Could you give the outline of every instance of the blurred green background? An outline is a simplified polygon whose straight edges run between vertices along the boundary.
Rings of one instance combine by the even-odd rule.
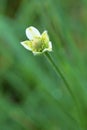
[[[87,130],[87,0],[26,0],[0,0],[0,130]],[[43,55],[39,56],[33,56],[33,54],[21,46],[20,41],[26,40],[25,29],[31,25],[37,28],[42,32],[46,29],[48,33],[53,44],[53,49],[52,56],[56,64],[59,66],[67,80],[74,95],[78,104],[76,105],[71,95],[64,84],[60,76],[57,76],[52,67],[47,60]]]

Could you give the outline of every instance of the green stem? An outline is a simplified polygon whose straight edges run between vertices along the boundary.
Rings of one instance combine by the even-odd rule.
[[[64,82],[68,90],[72,96],[74,98],[75,98],[72,91],[71,90],[69,85],[63,74],[59,68],[54,62],[51,56],[52,55],[50,55],[47,53],[45,53],[45,56],[49,61],[52,65],[54,69],[58,76],[60,75],[60,76]]]
[[[69,92],[72,97],[73,100],[75,104],[76,107],[77,105],[77,109],[78,115],[80,119],[80,123],[82,124],[81,127],[84,127],[82,121],[82,115],[80,107],[80,104],[76,96],[72,90],[70,86],[65,77],[60,69],[55,63],[52,57],[49,53],[45,53],[45,56],[52,65],[54,69],[58,76],[60,75],[60,77],[61,77]]]
[[[72,96],[74,98],[75,98],[71,89],[70,90],[70,86],[65,78],[63,74],[59,68],[54,62],[51,56],[52,55],[50,55],[47,53],[45,53],[45,56],[52,65],[54,69],[58,76],[60,75],[60,76],[64,82],[68,90]]]

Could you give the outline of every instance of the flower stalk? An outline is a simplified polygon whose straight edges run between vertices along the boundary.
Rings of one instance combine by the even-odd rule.
[[[78,119],[79,122],[81,126],[81,128],[84,128],[83,117],[82,110],[81,112],[80,104],[77,97],[72,90],[71,87],[67,81],[67,80],[60,69],[55,63],[51,55],[47,52],[45,52],[44,55],[51,64],[57,75],[60,76],[68,90],[74,102],[76,107],[77,107]]]
[[[52,65],[55,71],[58,76],[59,76],[59,74],[62,79],[68,90],[72,96],[73,98],[73,94],[70,88],[70,86],[64,76],[60,69],[55,63],[53,59],[49,53],[46,53],[44,54],[45,56]]]

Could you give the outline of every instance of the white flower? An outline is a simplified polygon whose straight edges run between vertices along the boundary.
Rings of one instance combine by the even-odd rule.
[[[47,31],[44,31],[41,35],[40,33],[35,27],[31,26],[32,27],[28,27],[26,30],[26,35],[29,40],[27,40],[20,43],[27,49],[31,51],[32,51],[33,54],[36,55],[40,54],[47,51],[52,51],[52,44],[50,40],[49,39],[49,35],[48,37]]]

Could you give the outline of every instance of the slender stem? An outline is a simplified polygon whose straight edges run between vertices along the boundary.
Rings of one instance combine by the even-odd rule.
[[[62,79],[68,90],[71,95],[73,100],[74,100],[74,102],[77,107],[77,109],[78,115],[80,119],[80,123],[82,123],[82,116],[79,102],[76,96],[72,90],[69,84],[63,74],[59,67],[56,65],[52,57],[49,53],[45,53],[45,56],[52,65],[54,69],[58,76],[59,76],[59,74]],[[83,124],[80,126],[83,127]]]
[[[59,68],[54,62],[51,56],[52,55],[50,55],[47,53],[45,53],[45,56],[49,61],[52,65],[54,69],[58,76],[60,75],[60,76],[65,84],[68,90],[72,96],[74,98],[75,98],[71,89],[70,90],[70,86],[65,78],[63,74]]]

